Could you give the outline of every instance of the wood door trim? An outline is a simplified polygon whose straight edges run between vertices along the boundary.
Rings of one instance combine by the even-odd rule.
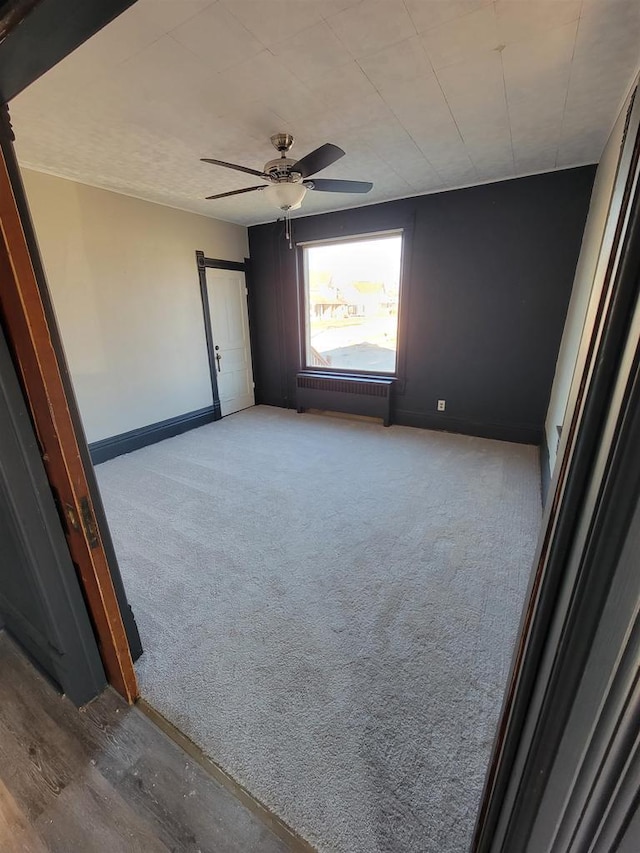
[[[204,269],[208,268],[215,269],[220,269],[243,272],[246,272],[246,263],[221,259],[215,259],[206,257],[202,251],[196,249],[196,257],[198,269]]]
[[[0,289],[0,310],[7,338],[29,408],[48,478],[57,495],[71,556],[76,567],[92,618],[103,663],[110,683],[127,701],[132,702],[138,697],[138,687],[130,649],[107,558],[97,525],[90,490],[65,392],[59,363],[50,332],[3,149],[0,155],[0,270],[2,285]]]
[[[217,380],[217,376],[212,328],[208,299],[206,273],[207,261],[202,251],[196,250],[196,258],[203,315],[204,328],[208,359],[212,394],[213,416],[214,421],[220,420],[222,416]]]

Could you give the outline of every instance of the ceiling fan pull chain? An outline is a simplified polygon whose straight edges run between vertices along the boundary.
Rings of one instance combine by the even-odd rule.
[[[290,208],[285,210],[285,237],[289,243],[289,248],[292,249],[292,234],[291,219]]]

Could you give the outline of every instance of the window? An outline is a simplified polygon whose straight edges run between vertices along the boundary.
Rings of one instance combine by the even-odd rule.
[[[397,346],[403,234],[396,232],[366,237],[303,246],[305,298],[305,345],[306,367],[316,369],[394,374],[397,366]]]

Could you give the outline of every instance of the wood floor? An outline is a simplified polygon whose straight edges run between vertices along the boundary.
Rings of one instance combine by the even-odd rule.
[[[184,851],[195,853],[284,853],[292,848],[154,725],[138,708],[128,706],[110,689],[80,712],[59,695],[21,654],[5,632],[0,632],[0,850],[4,853],[95,853],[160,853]]]

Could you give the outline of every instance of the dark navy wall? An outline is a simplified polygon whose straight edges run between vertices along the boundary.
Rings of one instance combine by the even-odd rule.
[[[540,441],[596,167],[590,166],[294,220],[294,240],[307,241],[406,226],[412,235],[403,292],[404,334],[402,339],[404,376],[394,400],[394,423],[535,443]],[[299,367],[299,315],[296,252],[288,249],[281,222],[249,228],[251,264],[250,297],[257,401],[286,408],[295,406],[295,374]],[[436,413],[436,399],[446,399],[446,413]]]

